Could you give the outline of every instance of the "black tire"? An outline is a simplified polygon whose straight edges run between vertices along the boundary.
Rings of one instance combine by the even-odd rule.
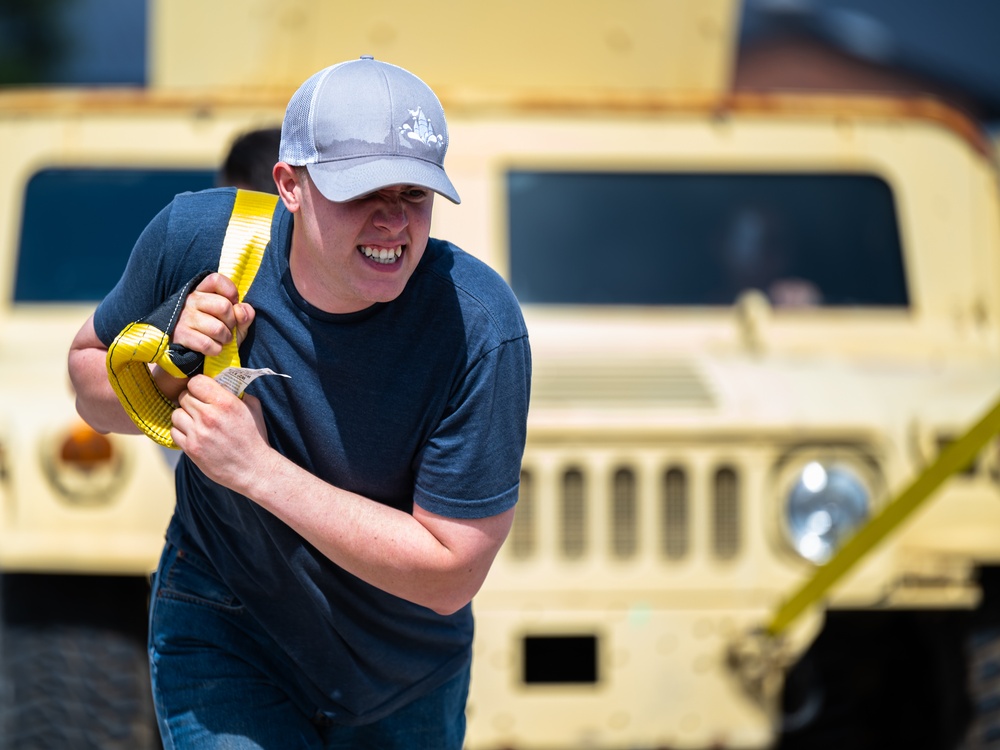
[[[155,747],[155,721],[151,706],[145,651],[133,638],[112,631],[57,627],[32,628],[12,627],[2,634],[2,668],[3,700],[0,706],[0,734],[3,750],[27,749],[130,750]]]
[[[34,576],[5,576],[3,582],[3,628],[0,632],[0,750],[156,750],[161,747],[151,700],[145,638],[145,582],[130,579]]]
[[[973,705],[973,717],[964,750],[995,750],[1000,747],[1000,568],[988,567],[978,570],[978,579],[982,592],[982,599],[974,618],[967,644],[969,667],[969,691]]]
[[[785,721],[774,750],[884,750],[888,748],[920,748],[924,750],[955,750],[961,746],[973,712],[967,689],[965,644],[970,618],[967,613],[928,611],[828,611],[825,626],[815,642],[788,674],[781,702]]]
[[[984,627],[974,631],[970,637],[968,646],[970,667],[969,690],[974,709],[974,718],[970,727],[966,745],[967,750],[986,750],[1000,748],[1000,627]]]

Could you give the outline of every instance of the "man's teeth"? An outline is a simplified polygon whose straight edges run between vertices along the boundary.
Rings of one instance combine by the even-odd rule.
[[[402,250],[402,246],[398,246],[394,248],[378,248],[367,246],[362,246],[361,249],[365,256],[383,264],[390,264],[395,263],[397,259],[401,256]]]

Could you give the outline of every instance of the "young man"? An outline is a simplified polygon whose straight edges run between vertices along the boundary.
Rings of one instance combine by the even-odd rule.
[[[150,650],[155,701],[165,748],[462,748],[472,635],[471,603],[511,526],[524,444],[530,375],[528,335],[513,293],[493,271],[454,246],[428,237],[434,193],[460,201],[442,166],[449,136],[440,102],[424,83],[403,69],[367,57],[321,70],[303,84],[288,105],[274,177],[280,197],[260,271],[242,302],[231,280],[213,272],[187,296],[171,342],[214,356],[236,331],[243,365],[292,376],[258,378],[241,401],[204,374],[176,380],[154,367],[160,390],[176,400],[171,437],[184,453],[177,470],[177,506],[152,592]],[[104,356],[120,329],[161,305],[200,272],[215,268],[235,194],[231,188],[180,195],[154,219],[139,239],[121,281],[82,328],[71,347],[69,366],[81,416],[101,431],[138,432],[109,385]]]

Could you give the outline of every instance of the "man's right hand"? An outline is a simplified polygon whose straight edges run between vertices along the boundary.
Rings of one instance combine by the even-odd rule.
[[[256,314],[250,305],[238,302],[237,289],[231,280],[218,273],[212,273],[200,282],[186,299],[171,341],[208,356],[217,355],[230,340],[235,328],[238,343],[242,343]],[[91,315],[76,335],[70,349],[68,361],[70,378],[77,396],[77,409],[82,418],[98,431],[133,434],[139,431],[121,405],[108,380],[106,361],[108,348],[97,335]],[[176,403],[188,384],[187,378],[174,378],[158,366],[153,366],[153,376],[163,395]]]
[[[219,273],[212,273],[199,283],[186,299],[176,327],[171,337],[171,342],[208,356],[214,356],[220,353],[224,345],[230,341],[235,330],[238,344],[242,343],[256,314],[250,304],[239,302],[237,288],[231,280]]]

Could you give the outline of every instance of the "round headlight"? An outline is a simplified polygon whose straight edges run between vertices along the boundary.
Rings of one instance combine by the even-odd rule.
[[[817,564],[825,563],[853,531],[869,517],[871,510],[870,491],[855,471],[843,464],[825,464],[819,461],[812,461],[804,466],[791,485],[786,502],[786,523],[791,543],[800,556]]]

